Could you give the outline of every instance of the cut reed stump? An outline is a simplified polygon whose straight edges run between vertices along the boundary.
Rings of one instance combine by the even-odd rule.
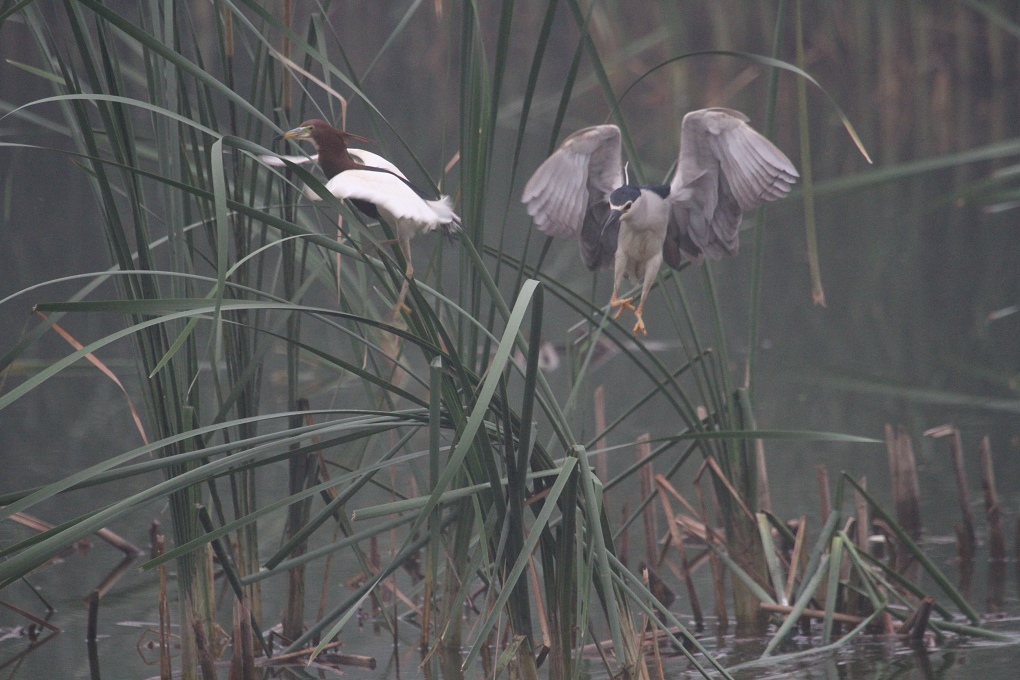
[[[818,487],[820,508],[820,518],[823,523],[831,512],[831,504],[829,480],[827,469],[822,463],[815,466]]]
[[[898,524],[916,541],[920,539],[922,531],[920,508],[920,492],[915,458],[910,437],[902,426],[895,429],[890,425],[886,425],[885,431],[894,500]]]
[[[1020,517],[1018,517],[1014,531],[1015,559],[1018,571],[1018,575],[1020,575]]]
[[[929,618],[934,606],[934,597],[929,595],[922,600],[914,611],[900,626],[896,631],[898,635],[909,638],[911,641],[918,642],[923,640],[924,633],[927,628]]]
[[[792,606],[761,602],[759,607],[764,611],[786,615],[792,614],[794,608]],[[845,623],[855,626],[863,622],[865,619],[861,617],[839,612],[833,612],[831,616],[834,621]],[[800,617],[803,620],[825,620],[827,615],[825,611],[808,608],[801,610]]]
[[[976,544],[973,513],[970,504],[967,481],[964,465],[962,439],[959,431],[955,426],[947,424],[939,427],[933,428],[925,432],[925,436],[936,438],[949,437],[950,452],[956,478],[957,490],[961,513],[961,523],[954,525],[958,544],[958,555],[961,561],[967,562],[974,559]]]
[[[594,389],[593,400],[595,423],[595,429],[600,435],[606,431],[605,401],[604,394],[605,390],[603,385],[599,385]],[[599,451],[596,457],[596,473],[599,479],[604,483],[608,481],[608,462],[606,450],[607,442],[605,436],[601,436],[596,443],[596,447]]]
[[[246,605],[246,596],[239,600],[235,600],[232,625],[232,642],[229,672],[229,680],[243,680],[256,677],[254,651],[254,641],[249,621],[251,616]]]
[[[700,633],[703,629],[703,617],[700,604],[691,574],[691,568],[686,556],[683,540],[683,530],[678,522],[667,493],[682,498],[663,475],[657,474],[655,478],[659,496],[668,524],[671,543],[679,556],[681,572],[687,591],[696,629]],[[664,558],[668,549],[668,544],[664,549],[660,561]]]
[[[282,631],[285,638],[292,640],[299,638],[304,631],[304,612],[306,581],[304,564],[289,569],[287,576],[286,601],[282,617]],[[289,493],[294,496],[316,482],[317,469],[312,453],[298,453],[290,456],[288,460],[289,486]],[[309,521],[312,498],[307,498],[289,506],[285,533],[287,541],[291,541]],[[289,425],[292,430],[304,425],[305,417],[304,413],[310,409],[309,401],[303,397],[296,401],[296,413],[290,417]],[[290,559],[298,557],[307,552],[307,539],[296,543],[289,554]],[[295,444],[291,448],[296,449],[301,445]]]
[[[989,436],[984,436],[981,442],[979,453],[982,475],[982,484],[989,538],[989,561],[1003,561],[1006,557],[1004,533],[1002,529],[1001,510],[997,495]]]
[[[654,503],[648,503],[642,511],[645,545],[645,564],[654,565],[658,563],[658,553],[657,540],[658,534],[655,509]],[[653,482],[654,472],[652,463],[649,461],[640,467],[639,478],[640,496],[642,500],[650,497],[653,492]],[[638,463],[645,460],[650,456],[651,450],[649,433],[644,433],[639,436],[636,442],[636,456]]]
[[[93,590],[88,599],[87,641],[87,653],[91,678],[100,678],[99,672],[100,672],[97,642],[98,626],[98,610],[100,598],[100,594],[98,590]]]

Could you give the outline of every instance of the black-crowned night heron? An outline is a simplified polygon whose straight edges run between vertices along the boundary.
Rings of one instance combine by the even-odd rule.
[[[538,230],[555,237],[579,237],[582,260],[591,271],[614,266],[614,285],[610,305],[618,317],[624,308],[633,309],[637,320],[632,333],[646,333],[642,316],[645,299],[663,261],[678,270],[684,257],[698,264],[707,256],[713,259],[737,253],[742,214],[786,195],[799,174],[784,153],[748,125],[749,119],[739,112],[720,107],[689,112],[683,119],[677,171],[669,185],[636,186],[624,183],[620,130],[616,125],[593,126],[575,132],[536,170],[525,187],[522,199]],[[632,306],[632,298],[619,299],[618,292],[623,277],[643,284],[637,307]]]
[[[349,200],[360,212],[371,218],[382,219],[392,226],[406,263],[405,280],[394,308],[394,317],[403,306],[413,269],[409,242],[418,233],[442,229],[445,234],[452,234],[460,229],[460,219],[452,210],[449,197],[430,195],[412,184],[395,165],[378,155],[364,150],[348,148],[347,142],[352,140],[369,141],[364,138],[335,128],[321,119],[311,119],[282,135],[282,139],[306,139],[311,141],[318,152],[316,156],[263,156],[262,160],[272,165],[283,166],[283,159],[297,164],[317,161],[327,180],[324,186],[337,198]],[[306,195],[314,200],[319,198],[313,191],[306,190]]]

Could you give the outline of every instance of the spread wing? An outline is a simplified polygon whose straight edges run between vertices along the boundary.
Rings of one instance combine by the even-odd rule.
[[[359,163],[370,167],[374,167],[386,170],[406,180],[406,176],[392,163],[379,155],[365,150],[353,148],[349,148],[348,153]]]
[[[682,121],[681,144],[676,174],[671,185],[670,199],[672,203],[669,227],[663,256],[671,267],[679,268],[682,254],[699,264],[705,255],[717,260],[724,254],[735,255],[739,245],[739,227],[743,213],[786,195],[799,176],[792,163],[778,148],[748,125],[748,118],[739,112],[721,108],[711,108],[688,113]]]
[[[382,169],[406,180],[406,176],[391,162],[377,154],[361,149],[350,148],[348,151],[355,161],[363,165]],[[299,165],[308,165],[318,162],[318,153],[307,156],[275,155],[262,154],[258,156],[259,160],[270,167],[286,167],[287,162]],[[304,195],[310,200],[319,201],[321,197],[306,185],[303,189]]]
[[[310,156],[272,155],[266,154],[261,154],[257,157],[263,164],[273,167],[286,167],[286,162],[298,165],[307,165],[317,162],[318,154],[314,154]]]
[[[588,213],[593,210],[597,212],[608,211],[608,195],[622,184],[622,157],[620,131],[615,125],[599,125],[579,130],[568,137],[561,145],[534,173],[526,184],[521,199],[538,230],[549,235],[559,237],[573,237],[583,233]]]
[[[403,173],[391,162],[375,153],[360,149],[351,148],[347,151],[357,162],[363,165],[384,169],[400,177],[406,179]],[[276,155],[262,154],[257,157],[261,162],[272,167],[286,167],[286,162],[301,165],[317,163],[319,154],[313,154],[309,156]]]
[[[613,267],[620,230],[620,220],[618,219],[607,225],[610,212],[608,194],[605,199],[590,203],[589,208],[585,213],[579,240],[582,260],[591,271]]]
[[[354,169],[339,173],[329,180],[325,186],[335,197],[373,204],[387,221],[396,220],[409,220],[422,224],[432,224],[441,220],[435,209],[414,191],[404,179],[384,170]]]
[[[258,157],[261,162],[270,167],[283,168],[287,167],[287,162],[302,166],[317,163],[318,157],[318,153],[308,156],[276,155],[260,154]],[[304,185],[301,190],[307,199],[317,201],[321,200],[320,196],[308,186]]]

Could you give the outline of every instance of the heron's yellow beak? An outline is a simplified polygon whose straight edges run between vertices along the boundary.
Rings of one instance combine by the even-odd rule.
[[[312,127],[310,126],[306,126],[304,127],[299,127],[288,131],[279,137],[281,139],[306,139],[311,137]]]

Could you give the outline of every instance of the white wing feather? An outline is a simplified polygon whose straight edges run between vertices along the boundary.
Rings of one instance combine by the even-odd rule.
[[[360,149],[351,148],[347,150],[353,158],[358,162],[363,165],[387,170],[406,180],[406,177],[393,163],[375,153]]]
[[[434,208],[421,198],[401,179],[387,172],[354,169],[341,172],[326,183],[327,189],[335,196],[342,199],[358,199],[374,203],[384,218],[396,220],[409,220],[422,225],[436,225],[442,221]]]
[[[318,154],[314,154],[310,156],[271,155],[265,154],[258,155],[260,161],[269,166],[274,167],[286,167],[285,161],[299,165],[305,165],[317,162],[318,158]]]
[[[357,162],[363,165],[384,169],[406,179],[405,175],[391,162],[377,154],[361,149],[349,148],[348,152]],[[300,165],[305,165],[318,162],[318,153],[307,156],[275,155],[262,154],[257,157],[261,162],[272,167],[286,167],[285,161]]]

